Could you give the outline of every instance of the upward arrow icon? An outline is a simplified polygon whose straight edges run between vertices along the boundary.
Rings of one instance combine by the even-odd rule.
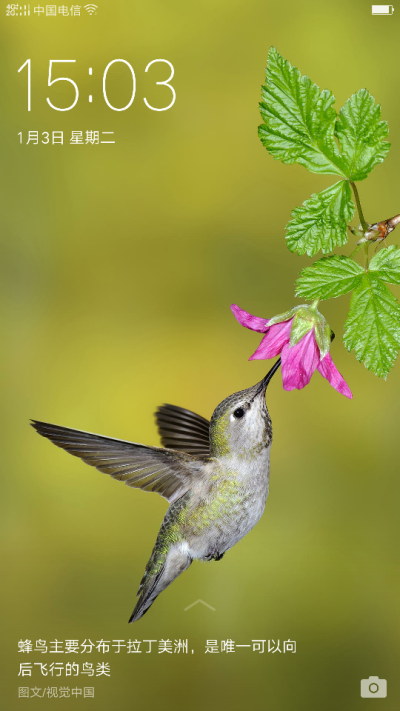
[[[210,609],[210,610],[215,611],[215,608],[214,608],[202,600],[200,599],[199,599],[184,609],[185,612],[199,603],[203,604],[205,606]]]

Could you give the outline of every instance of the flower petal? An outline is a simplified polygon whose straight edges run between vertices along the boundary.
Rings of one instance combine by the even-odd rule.
[[[314,328],[295,345],[291,347],[287,343],[282,350],[282,377],[284,389],[288,391],[295,389],[301,389],[308,384],[319,363],[319,350],[315,339]]]
[[[263,359],[270,359],[281,353],[283,346],[289,342],[293,318],[288,321],[271,326],[267,334],[263,338],[260,344],[253,355],[248,360]]]
[[[235,304],[231,304],[231,309],[235,317],[239,322],[243,326],[251,330],[259,332],[264,333],[268,330],[268,320],[253,315],[243,310]]]
[[[343,377],[337,369],[333,362],[331,355],[328,353],[318,365],[317,368],[320,374],[340,393],[352,400],[353,396],[349,387]]]

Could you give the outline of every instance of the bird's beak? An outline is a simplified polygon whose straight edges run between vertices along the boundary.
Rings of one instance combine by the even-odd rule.
[[[261,393],[265,393],[269,383],[281,364],[281,358],[279,357],[272,367],[260,383],[256,387],[255,397]]]

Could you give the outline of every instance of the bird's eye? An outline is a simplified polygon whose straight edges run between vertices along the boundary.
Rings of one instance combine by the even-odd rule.
[[[245,414],[245,411],[242,407],[238,408],[233,412],[234,417],[240,419],[238,418],[242,418]]]

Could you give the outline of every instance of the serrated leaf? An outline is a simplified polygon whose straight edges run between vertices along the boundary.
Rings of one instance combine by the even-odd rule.
[[[264,122],[259,128],[259,136],[263,144],[274,158],[288,164],[299,163],[314,173],[339,175],[345,177],[341,165],[341,157],[334,136],[334,132],[337,115],[333,105],[335,98],[329,90],[322,91],[306,76],[302,76],[297,68],[292,66],[272,47],[269,52],[266,73],[266,84],[262,88],[262,101],[259,108]]]
[[[400,305],[388,288],[375,274],[366,273],[358,287],[354,291],[351,299],[350,310],[345,325],[344,344],[348,351],[354,350],[357,360],[364,363],[366,367],[380,377],[386,377],[395,362],[400,345]]]
[[[389,283],[400,285],[400,250],[397,245],[391,245],[388,249],[381,248],[377,254],[370,260],[369,270],[381,279]]]
[[[314,194],[299,207],[295,208],[291,214],[292,218],[286,228],[286,235],[287,245],[290,251],[296,252],[300,255],[307,253],[310,257],[314,255],[321,249],[324,254],[332,251],[336,245],[343,246],[347,241],[347,222],[352,219],[354,212],[354,205],[351,198],[351,190],[348,181],[340,181],[319,193]]]
[[[382,162],[387,155],[390,148],[390,143],[384,141],[389,132],[387,122],[381,120],[381,109],[366,89],[362,89],[348,99],[340,111],[336,126],[335,132],[341,149],[342,165],[348,178],[353,181],[364,180],[377,164]]]
[[[296,282],[296,296],[304,297],[307,299],[326,299],[343,295],[347,293],[358,286],[362,279],[364,272],[363,268],[355,261],[343,255],[334,255],[329,257],[325,257],[315,262],[310,266],[302,270],[299,277]]]

